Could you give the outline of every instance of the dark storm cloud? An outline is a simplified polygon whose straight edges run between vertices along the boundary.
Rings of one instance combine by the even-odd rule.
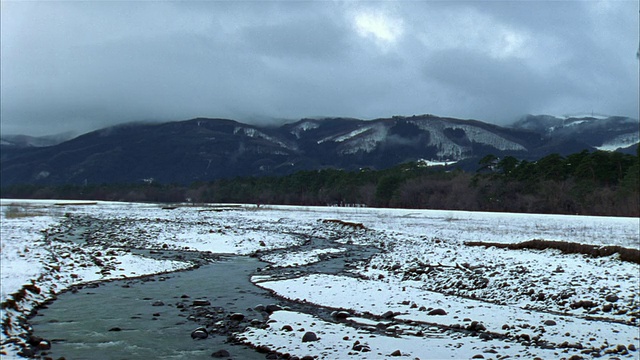
[[[141,120],[180,120],[198,116],[223,117],[256,122],[291,120],[309,116],[344,116],[368,118],[427,113],[505,123],[527,113],[564,113],[593,112],[638,117],[638,5],[636,1],[542,2],[521,1],[427,2],[266,2],[2,2],[1,56],[2,132],[40,135],[74,130],[82,132],[116,123]]]

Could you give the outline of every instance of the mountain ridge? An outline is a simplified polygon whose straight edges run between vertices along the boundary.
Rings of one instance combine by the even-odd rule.
[[[638,142],[638,120],[624,117],[595,118],[591,117],[562,119],[546,115],[527,115],[508,128],[475,120],[466,120],[425,114],[366,120],[350,118],[304,118],[295,122],[269,126],[246,124],[232,119],[202,118],[160,123],[128,123],[96,130],[50,146],[40,147],[14,147],[2,142],[0,164],[3,186],[14,184],[73,184],[153,181],[187,183],[242,176],[285,175],[296,171],[329,168],[352,170],[364,168],[383,169],[405,162],[428,159],[458,162],[462,167],[477,163],[477,159],[489,154],[534,160],[554,152],[564,155],[585,149],[592,150],[617,143],[631,145]]]

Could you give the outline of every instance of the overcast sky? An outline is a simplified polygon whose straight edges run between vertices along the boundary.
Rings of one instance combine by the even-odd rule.
[[[560,114],[593,113],[639,117],[638,46],[639,18],[638,1],[514,1],[321,1],[168,2],[162,1],[62,1],[1,1],[1,133],[43,135],[71,131],[80,133],[117,123],[144,120],[181,120],[196,117],[225,117],[247,122],[270,122],[322,116],[342,116],[366,119],[427,113],[507,124],[526,114]]]

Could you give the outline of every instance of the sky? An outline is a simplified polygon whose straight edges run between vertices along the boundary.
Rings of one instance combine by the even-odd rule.
[[[639,16],[638,1],[495,1],[78,1],[2,1],[0,38],[1,134],[48,135],[71,131],[78,134],[115,124],[136,121],[169,121],[203,117],[229,118],[248,123],[278,124],[308,117],[350,117],[370,119],[402,115],[427,114],[479,120],[506,126],[526,114],[561,115],[591,113],[639,117]]]

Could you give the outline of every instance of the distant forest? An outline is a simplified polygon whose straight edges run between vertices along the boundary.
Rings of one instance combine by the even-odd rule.
[[[554,153],[536,161],[519,160],[509,156],[502,158],[490,155],[480,159],[477,172],[466,172],[448,167],[428,167],[421,163],[407,163],[391,168],[377,171],[365,169],[356,172],[330,169],[303,171],[280,177],[246,177],[193,183],[189,185],[152,183],[132,184],[72,185],[18,185],[1,188],[2,198],[104,200],[137,202],[196,203],[250,203],[260,205],[276,204],[297,205],[392,207],[403,208],[538,213],[620,216],[640,216],[640,151],[635,156],[616,152],[598,151],[590,152],[586,150],[564,157]]]

